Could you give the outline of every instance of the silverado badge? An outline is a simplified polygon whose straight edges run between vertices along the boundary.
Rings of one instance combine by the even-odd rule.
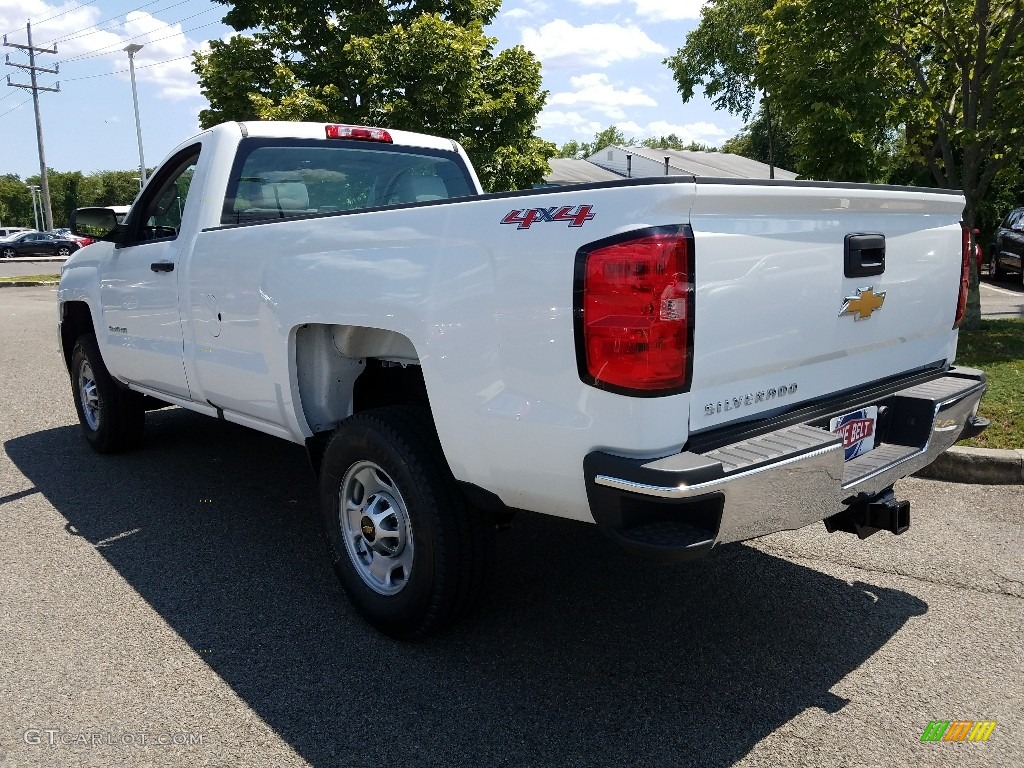
[[[839,314],[840,317],[849,314],[855,315],[855,320],[870,318],[875,310],[879,310],[884,304],[886,292],[875,293],[871,287],[856,290],[858,295],[845,297],[843,306]]]

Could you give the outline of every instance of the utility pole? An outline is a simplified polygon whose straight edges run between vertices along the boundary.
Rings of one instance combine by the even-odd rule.
[[[16,83],[12,83],[8,74],[8,86],[21,88],[32,91],[35,115],[40,171],[41,200],[43,211],[43,224],[46,231],[53,228],[52,211],[44,146],[38,91],[59,92],[59,82],[53,87],[38,86],[37,72],[58,74],[59,64],[52,69],[35,66],[35,53],[57,54],[56,45],[51,49],[33,47],[30,22],[26,22],[26,28],[28,45],[9,43],[5,34],[2,42],[5,46],[28,51],[29,65],[27,66],[11,62],[8,55],[6,59],[6,65],[29,70],[30,76],[30,85]]]

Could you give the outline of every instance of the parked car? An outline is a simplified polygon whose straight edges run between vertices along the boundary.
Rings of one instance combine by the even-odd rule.
[[[34,256],[34,255],[67,257],[80,248],[80,244],[74,239],[61,237],[53,233],[31,231],[18,234],[0,241],[0,258],[12,258],[18,256]]]
[[[69,228],[56,228],[51,231],[60,237],[75,240],[82,247],[94,243],[94,239],[89,237],[76,235],[71,232]]]
[[[0,239],[4,239],[11,236],[24,232],[34,231],[29,228],[21,227],[0,227]]]
[[[1008,271],[1017,273],[1020,280],[1024,283],[1024,268],[1022,268],[1022,255],[1024,255],[1024,206],[1011,211],[1000,224],[996,231],[989,255],[989,268],[992,279],[997,280],[1005,279]]]

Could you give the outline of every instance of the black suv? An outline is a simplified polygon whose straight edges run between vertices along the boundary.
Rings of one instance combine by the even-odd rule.
[[[1024,282],[1024,269],[1022,269],[1022,255],[1024,255],[1024,208],[1016,208],[1009,213],[1000,224],[996,231],[989,255],[990,276],[995,280],[1004,279],[1008,271],[1018,273],[1022,282]]]

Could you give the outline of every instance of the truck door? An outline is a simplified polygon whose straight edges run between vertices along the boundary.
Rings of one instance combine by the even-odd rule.
[[[189,197],[189,191],[199,158],[200,146],[195,144],[164,163],[149,183],[127,219],[128,236],[101,267],[100,286],[104,325],[96,331],[106,341],[102,351],[110,369],[131,382],[166,393],[188,398],[189,390],[183,362],[183,338],[178,305],[178,264],[188,238],[182,227],[182,220],[193,222],[198,201]]]

